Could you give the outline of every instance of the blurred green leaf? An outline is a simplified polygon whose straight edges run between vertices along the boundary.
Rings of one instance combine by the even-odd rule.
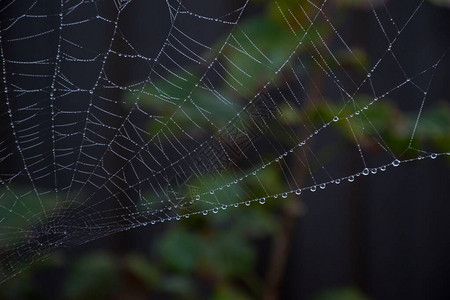
[[[64,285],[64,294],[67,299],[94,299],[105,298],[116,290],[117,290],[119,281],[118,274],[118,267],[116,262],[110,254],[102,252],[99,252],[82,257],[76,261]]]
[[[171,269],[182,273],[193,272],[198,265],[205,251],[205,245],[203,240],[194,232],[185,231],[180,229],[174,229],[166,234],[158,244],[159,252],[163,263]]]
[[[159,284],[161,280],[160,272],[154,265],[150,264],[149,260],[144,257],[144,256],[136,254],[130,254],[125,259],[125,263],[127,267],[131,274],[135,276],[143,282],[147,288],[155,286]]]
[[[229,286],[221,286],[216,292],[213,298],[211,299],[216,300],[227,300],[231,299],[236,300],[249,300],[253,298],[251,298],[243,292]]]

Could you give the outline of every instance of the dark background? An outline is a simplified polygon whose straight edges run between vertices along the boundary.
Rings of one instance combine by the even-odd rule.
[[[333,186],[319,193],[306,193],[301,197],[300,213],[293,217],[278,207],[264,208],[264,213],[276,215],[277,230],[248,239],[254,262],[250,265],[260,282],[254,291],[242,282],[247,273],[214,277],[203,269],[215,269],[216,265],[196,265],[187,271],[165,266],[160,249],[163,237],[177,230],[204,232],[209,227],[213,235],[225,235],[233,230],[233,223],[226,219],[234,213],[245,219],[248,210],[255,209],[243,207],[224,213],[224,217],[210,215],[204,220],[184,221],[133,229],[102,238],[74,248],[59,250],[47,260],[7,281],[0,286],[3,297],[11,298],[97,298],[126,299],[201,298],[230,299],[235,297],[277,299],[403,299],[450,299],[450,220],[449,161],[446,157],[434,160],[416,161],[377,176],[360,177],[356,183]],[[433,65],[450,44],[450,8],[426,1],[396,45],[396,53],[409,74],[419,73],[425,66]],[[380,29],[370,9],[345,6],[328,14],[344,19],[338,31],[352,44],[360,44],[366,49],[369,57],[376,57],[386,46],[380,42]],[[140,28],[129,35],[138,40],[146,36],[149,56],[157,52],[167,33],[157,25],[168,20],[162,17],[165,5],[160,10],[151,0],[140,6],[142,24],[136,21],[135,15],[124,16],[124,30]],[[443,100],[448,103],[450,92],[449,78],[450,60],[446,56],[440,64],[432,84],[427,104],[431,107]],[[354,169],[355,153],[350,150],[355,145],[348,141],[339,141],[340,163],[326,168],[338,169],[345,174]],[[160,278],[146,280],[129,270],[123,259],[131,254],[142,258],[150,265],[155,265],[148,273]],[[407,0],[387,1],[390,12],[401,22],[411,16],[411,2]],[[219,28],[189,24],[189,30],[201,36],[210,37],[211,44],[224,33]],[[202,12],[206,15],[215,15],[233,5],[223,1],[203,1]],[[110,259],[97,272],[83,265],[83,259],[95,253]],[[106,66],[116,81],[132,82],[118,60]],[[394,99],[404,111],[417,110],[417,103],[405,101],[415,95],[407,90]],[[243,18],[261,15],[266,11],[267,2],[261,1],[249,6]],[[96,32],[82,32],[92,45],[109,40],[98,27]],[[46,45],[40,45],[36,51],[53,55],[54,40]],[[1,166],[15,170],[18,163],[14,157]],[[50,113],[46,110],[33,121],[44,124]],[[378,73],[379,78],[395,77],[387,67]],[[368,158],[369,164],[380,165],[380,155],[374,154]],[[334,138],[333,134],[324,134],[316,146],[320,149],[323,141]],[[180,273],[178,283],[167,284],[167,278]],[[74,277],[89,277],[94,277],[91,281],[78,283]],[[48,6],[42,6],[50,12],[59,6],[50,1]],[[44,178],[39,184],[51,187],[51,178]],[[126,108],[110,107],[119,114],[126,114]],[[104,284],[117,272],[116,284]],[[224,285],[240,292],[235,293],[222,292]],[[79,78],[79,85],[89,84],[89,78]],[[10,46],[8,53],[24,51]],[[25,30],[30,24],[24,23],[16,31]],[[42,135],[48,134],[48,127],[42,125]],[[111,97],[127,97],[122,92]],[[162,282],[168,286],[162,289],[157,286]],[[224,222],[216,222],[214,218],[225,218]],[[140,31],[150,28],[147,36]],[[81,71],[74,68],[71,72],[75,75]],[[79,101],[80,108],[84,109],[85,102]],[[44,107],[50,105],[44,101],[40,104]],[[21,84],[32,84],[21,79]],[[3,12],[2,19],[8,18]]]

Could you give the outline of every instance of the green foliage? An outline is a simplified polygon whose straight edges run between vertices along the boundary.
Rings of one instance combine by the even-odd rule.
[[[117,276],[117,263],[111,255],[107,253],[100,252],[82,257],[75,263],[65,283],[64,290],[65,297],[68,299],[104,299],[108,297],[111,297],[117,288],[119,280]]]

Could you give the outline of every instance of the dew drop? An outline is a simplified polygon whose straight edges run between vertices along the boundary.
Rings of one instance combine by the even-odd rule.
[[[208,215],[208,211],[206,210],[205,210],[201,213],[205,216]]]
[[[373,169],[371,169],[371,173],[374,174],[378,173],[377,172],[377,169],[375,168]]]
[[[355,179],[354,176],[350,176],[348,179],[349,182],[354,182]]]
[[[301,189],[297,189],[295,193],[297,194],[295,195],[300,195],[302,193]]]
[[[250,206],[250,201],[246,201],[245,204],[246,206]]]
[[[282,198],[287,198],[288,194],[287,193],[283,193],[282,196]]]
[[[214,190],[210,190],[210,194],[214,194]]]
[[[316,186],[314,186],[310,188],[311,193],[312,192],[315,192],[316,190]]]
[[[338,180],[335,180],[335,184],[338,184],[336,185],[340,184],[340,179],[336,179]]]
[[[320,189],[325,189],[326,188],[326,184],[321,184],[320,187]]]
[[[214,209],[213,207],[213,212],[214,214],[218,213],[219,210],[216,206]]]
[[[235,203],[234,206],[236,209],[239,205],[239,203]]]
[[[265,204],[265,199],[263,198],[262,197],[259,201],[260,204]]]
[[[334,123],[335,122],[339,121],[339,117],[335,116],[333,119]]]
[[[392,164],[394,167],[398,167],[400,165],[400,161],[397,159],[393,161]]]
[[[431,154],[430,158],[431,156],[431,159],[436,159],[437,158],[437,154],[436,153],[432,153],[434,154]]]
[[[200,200],[200,195],[196,195],[195,198],[197,201]],[[191,204],[192,204],[192,203],[191,202]]]
[[[381,165],[380,170],[384,172],[385,170],[386,172],[386,166],[382,166]]]
[[[370,173],[368,168],[365,168],[363,171],[363,175],[366,176],[370,174],[368,173]]]

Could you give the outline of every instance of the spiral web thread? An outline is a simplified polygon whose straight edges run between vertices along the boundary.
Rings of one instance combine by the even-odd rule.
[[[200,1],[165,0],[163,4],[168,19],[166,35],[158,50],[149,55],[140,42],[149,31],[130,33],[134,23],[124,22],[140,10],[140,18],[146,14],[141,1],[104,0],[100,1],[60,0],[50,7],[46,1],[16,1],[0,5],[0,52],[2,71],[0,166],[0,233],[2,282],[57,248],[75,246],[114,233],[141,226],[182,219],[197,214],[208,214],[254,202],[279,201],[289,196],[324,189],[329,185],[356,181],[357,176],[372,175],[408,162],[448,155],[414,148],[414,142],[434,74],[444,56],[436,57],[434,63],[423,67],[421,72],[410,74],[396,51],[397,42],[420,11],[424,1],[417,1],[404,8],[410,12],[408,20],[397,20],[383,1],[366,0],[372,22],[377,28],[382,50],[369,68],[361,62],[334,16],[339,8],[336,1],[273,1],[291,49],[281,60],[274,60],[270,45],[259,45],[260,40],[242,26],[247,20],[246,10],[251,3],[242,0],[216,15],[206,15]],[[400,94],[406,89],[414,91],[415,118],[409,131],[409,143],[402,152],[393,151],[369,113],[372,109],[394,94]],[[320,156],[321,147],[314,144],[319,138],[330,139],[342,127],[352,135],[353,144],[352,156],[358,168],[346,174],[338,174],[329,164],[340,159],[340,152],[330,162]],[[370,165],[360,139],[369,139],[382,154],[376,165]],[[270,168],[284,175],[285,189],[277,191],[270,189],[271,178],[264,175]],[[202,27],[209,27],[223,33],[218,41],[194,31]],[[390,82],[379,77],[379,69],[387,67],[400,75]],[[337,49],[357,66],[358,72],[349,72]],[[298,167],[306,171],[306,180],[298,181]],[[369,96],[364,105],[357,99],[361,93]],[[328,92],[321,88],[317,75],[324,80]],[[92,32],[103,32],[99,37],[88,36]],[[326,37],[320,28],[326,28],[329,32]],[[254,74],[255,68],[265,75]]]

